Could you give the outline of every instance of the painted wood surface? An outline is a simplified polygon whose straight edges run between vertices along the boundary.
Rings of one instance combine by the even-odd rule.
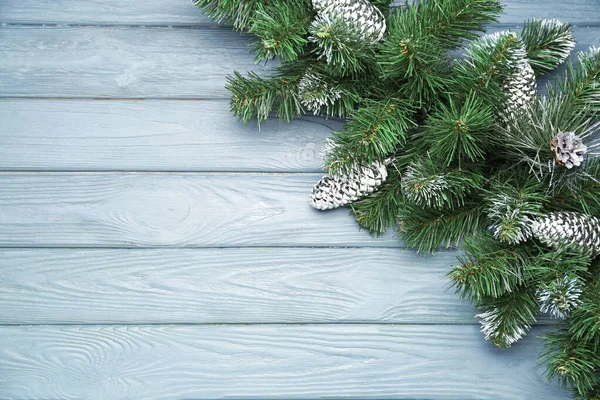
[[[318,247],[339,246],[400,246],[400,242],[391,234],[376,238],[359,229],[345,208],[324,212],[310,208],[308,201],[308,193],[321,174],[243,174],[151,173],[1,173],[0,181],[0,246],[82,247],[135,247],[162,246],[181,247],[314,246]]]
[[[46,399],[134,399],[157,400],[212,399],[308,399],[326,398],[431,400],[436,399],[462,399],[516,400],[531,399],[557,400],[567,398],[567,394],[542,381],[542,371],[536,368],[536,356],[541,350],[541,341],[535,338],[546,330],[535,329],[529,337],[509,350],[501,351],[482,341],[477,326],[388,326],[356,325],[314,326],[309,325],[215,326],[72,326],[0,327],[0,398],[15,400]]]
[[[321,172],[323,144],[332,129],[338,129],[341,124],[334,121],[307,117],[290,123],[279,123],[276,119],[264,122],[259,128],[256,123],[241,124],[230,114],[228,102],[222,101],[123,101],[117,100],[103,101],[37,100],[0,100],[0,120],[4,122],[0,139],[0,170],[53,170],[57,171],[120,170],[154,171]]]
[[[220,29],[175,29],[164,27],[145,28],[137,27],[73,27],[5,26],[0,31],[0,93],[1,97],[23,96],[29,97],[146,98],[229,98],[228,93],[224,88],[226,76],[234,70],[264,72],[267,68],[263,65],[256,65],[247,43],[250,39],[241,37],[239,33]]]
[[[164,98],[225,99],[229,97],[224,87],[227,77],[234,70],[267,73],[269,66],[255,64],[244,39],[238,33],[225,30],[201,29],[173,29],[160,27],[144,28],[118,27],[69,27],[7,26],[0,30],[0,55],[3,59],[0,69],[0,97]],[[600,32],[600,27],[574,27],[573,32],[578,41],[576,50],[586,50],[597,42]]]
[[[456,264],[456,252],[445,252],[433,257],[415,255],[412,251],[393,249],[331,249],[265,248],[239,249],[222,249],[91,250],[45,249],[0,250],[0,324],[101,324],[114,323],[135,324],[158,323],[322,323],[330,322],[393,323],[475,323],[473,309],[447,289],[446,273],[451,265]]]
[[[323,213],[308,208],[307,193],[320,174],[322,142],[336,123],[309,118],[291,124],[239,125],[228,113],[225,77],[234,70],[268,73],[270,67],[256,66],[246,44],[250,39],[215,24],[185,0],[0,0],[0,171],[0,274],[0,400],[112,399],[116,400],[250,398],[311,399],[323,398],[398,399],[567,399],[571,396],[542,381],[536,358],[542,348],[538,336],[552,328],[539,326],[522,342],[503,353],[484,341],[472,316],[473,310],[447,289],[445,276],[457,253],[444,252],[424,258],[402,248],[393,234],[374,239],[359,231],[346,210]],[[509,0],[499,28],[517,28],[528,17],[557,17],[574,24],[579,51],[600,43],[600,1]]]
[[[193,6],[191,0],[145,0],[140,7],[140,2],[117,0],[70,0],[66,1],[52,0],[3,0],[0,4],[0,21],[5,23],[26,24],[94,24],[185,26],[212,26],[216,25],[199,10]],[[600,3],[596,0],[573,0],[568,2],[557,0],[512,0],[501,2],[505,7],[500,19],[501,23],[509,24],[522,23],[525,19],[533,17],[542,18],[559,18],[577,24],[597,23],[600,10]]]

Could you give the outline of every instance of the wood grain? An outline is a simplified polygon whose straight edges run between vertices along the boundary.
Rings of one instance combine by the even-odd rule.
[[[228,103],[224,101],[160,101],[154,100],[111,101],[0,100],[0,170],[63,170],[211,171],[322,172],[322,146],[331,129],[338,129],[340,124],[333,121],[308,117],[290,124],[274,120],[263,123],[260,127],[255,123],[241,124],[230,114]]]
[[[86,0],[53,1],[43,0],[3,0],[0,4],[0,22],[18,24],[36,23],[57,24],[118,24],[141,25],[171,25],[175,26],[196,25],[215,25],[202,11],[192,6],[191,0],[146,0],[142,3],[132,0],[97,0],[93,2]],[[561,0],[501,0],[505,8],[500,20],[501,23],[521,23],[528,18],[556,18],[578,24],[597,22],[600,11],[600,3],[596,0],[572,0],[568,4]]]
[[[229,94],[224,88],[226,78],[233,70],[267,72],[269,67],[262,65],[255,65],[243,38],[236,33],[222,30],[110,27],[24,27],[8,26],[0,29],[0,55],[3,59],[0,69],[0,97],[29,97],[146,98],[228,98]],[[572,30],[578,41],[577,50],[586,50],[593,45],[598,45],[600,27],[577,27]]]
[[[66,1],[56,0],[1,0],[0,5],[0,22],[15,24],[103,24],[141,25],[150,26],[156,25],[169,26],[184,26],[188,25],[199,26],[215,26],[216,24],[199,9],[192,5],[192,0],[145,0],[141,2],[133,0],[70,0]]]
[[[308,205],[308,194],[322,174],[252,174],[140,173],[2,173],[0,179],[0,246],[59,247],[106,247],[171,246],[175,247],[272,246],[401,246],[392,233],[378,238],[359,230],[346,208],[321,213]]]
[[[326,322],[395,323],[475,323],[473,308],[446,289],[448,282],[445,276],[452,265],[457,263],[456,252],[444,252],[435,257],[419,256],[413,252],[399,249],[319,249],[262,248],[258,249],[222,249],[88,250],[54,249],[0,250],[0,324],[99,324],[118,323],[135,324],[158,323],[322,323]]]
[[[238,33],[225,30],[112,27],[67,27],[7,26],[0,29],[0,97],[24,96],[28,97],[157,98],[229,98],[228,92],[224,88],[226,76],[235,70],[265,72],[268,67],[256,64],[247,44],[251,39],[241,37]]]
[[[92,326],[0,327],[0,398],[15,400],[44,399],[178,400],[191,399],[309,399],[325,398],[398,399],[458,399],[521,400],[525,399],[566,400],[570,396],[542,380],[542,371],[536,368],[541,340],[534,338],[547,330],[536,329],[522,342],[505,351],[498,350],[483,340],[477,326],[371,326],[367,325],[303,326],[196,326],[98,327]]]

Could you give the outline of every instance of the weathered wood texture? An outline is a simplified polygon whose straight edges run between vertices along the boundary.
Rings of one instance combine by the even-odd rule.
[[[308,205],[308,193],[321,174],[190,174],[62,173],[2,173],[0,179],[0,246],[84,247],[107,246],[132,247],[143,246],[201,247],[228,246],[401,246],[392,233],[378,238],[359,230],[345,208],[321,213]]]
[[[268,121],[258,127],[256,123],[241,124],[230,114],[228,103],[223,101],[166,101],[145,100],[123,101],[0,100],[0,119],[3,123],[0,139],[0,170],[121,170],[166,171],[201,171],[320,172],[322,168],[322,156],[323,144],[331,129],[339,128],[340,123],[308,117],[290,124]]]
[[[554,400],[569,398],[567,394],[544,382],[536,365],[541,341],[534,338],[545,330],[535,329],[529,337],[509,350],[501,351],[481,339],[477,326],[369,326],[361,325],[329,326],[168,326],[98,327],[92,326],[0,327],[0,398],[14,400],[47,399],[139,399],[150,400],[219,399],[301,399],[336,398],[432,400],[437,399],[467,399],[512,400],[535,399]]]
[[[36,97],[189,98],[224,98],[229,97],[224,87],[227,75],[234,70],[262,72],[267,69],[264,65],[256,65],[244,38],[236,32],[221,30],[124,27],[34,27],[7,26],[0,29],[0,93],[1,97],[22,96]]]
[[[229,98],[228,93],[224,88],[226,76],[234,70],[266,72],[270,67],[255,64],[247,46],[238,33],[222,30],[114,27],[28,27],[8,26],[0,29],[0,97],[40,97],[133,98]],[[598,44],[596,38],[600,37],[600,27],[580,28],[572,28],[578,41],[576,50],[587,50],[591,45]]]
[[[42,249],[0,250],[0,324],[14,324],[201,323],[318,323],[331,322],[424,323],[433,324],[456,323],[475,323],[473,308],[446,289],[448,282],[445,276],[450,266],[456,263],[456,252],[444,252],[435,257],[417,256],[414,252],[394,249],[278,249],[260,248],[256,249],[216,249],[96,250]]]
[[[146,0],[142,3],[133,1],[113,0],[98,0],[92,2],[88,0],[51,1],[45,0],[3,0],[0,4],[0,22],[18,24],[84,24],[161,25],[184,26],[188,25],[212,26],[217,25],[198,9],[192,6],[191,0]],[[524,19],[533,17],[544,18],[557,18],[577,24],[597,23],[600,6],[598,0],[575,0],[568,2],[553,0],[511,0],[502,2],[505,8],[499,22],[509,24],[522,23]]]

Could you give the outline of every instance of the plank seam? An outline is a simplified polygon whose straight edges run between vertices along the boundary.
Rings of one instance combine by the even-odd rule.
[[[193,326],[204,327],[208,326],[215,327],[224,326],[222,327],[241,326],[273,326],[277,327],[294,326],[318,327],[327,326],[342,326],[346,327],[357,326],[397,326],[401,327],[418,326],[479,326],[479,322],[467,323],[437,323],[433,322],[413,323],[396,323],[374,322],[294,322],[287,323],[271,322],[265,322],[245,323],[241,322],[231,323],[197,323],[183,322],[181,323],[57,323],[29,324],[25,323],[21,324],[12,324],[0,323],[0,329],[6,327],[41,327],[45,326],[54,327],[75,327],[79,326],[86,327],[104,327],[108,326],[115,327],[153,327],[157,326],[164,327]],[[534,324],[535,327],[550,327],[557,326],[559,323],[543,322]]]

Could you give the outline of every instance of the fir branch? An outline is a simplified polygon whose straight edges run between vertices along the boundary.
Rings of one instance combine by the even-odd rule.
[[[578,53],[578,58],[579,62],[575,64],[571,62],[567,64],[567,70],[557,82],[548,84],[548,97],[554,97],[562,96],[566,97],[566,101],[572,102],[574,107],[583,112],[589,114],[600,113],[600,48],[592,48],[586,53],[582,52]]]
[[[314,53],[318,59],[323,60],[334,70],[338,76],[355,76],[360,73],[364,72],[369,67],[365,64],[373,63],[374,55],[372,45],[369,41],[364,38],[359,28],[349,23],[343,18],[332,17],[328,15],[320,15],[314,19],[309,28],[310,34],[308,39],[314,46]]]
[[[460,166],[466,162],[473,162],[483,159],[485,154],[485,146],[493,125],[493,109],[474,97],[468,97],[461,105],[450,99],[448,106],[441,104],[437,111],[433,113],[428,121],[424,132],[425,140],[429,145],[429,152],[432,157],[440,159],[444,165],[449,166],[453,164]]]
[[[536,315],[538,311],[537,304],[532,295],[524,286],[518,290],[512,291],[498,298],[490,298],[484,301],[484,311],[476,316],[480,319],[482,332],[487,340],[491,340],[495,345],[501,348],[507,348],[519,340],[528,332],[531,327],[532,323],[536,321]]]
[[[543,205],[548,199],[543,186],[536,182],[527,182],[526,184],[517,186],[506,183],[497,185],[488,191],[486,213],[491,223],[490,228],[494,237],[502,243],[517,244],[525,241],[532,236],[531,226],[534,217],[542,215]]]
[[[478,304],[486,297],[496,298],[516,290],[524,284],[523,266],[529,258],[529,254],[526,248],[522,247],[515,248],[500,244],[494,238],[487,234],[483,234],[467,238],[464,243],[465,256],[459,257],[461,264],[450,272],[449,277],[458,294],[462,297]]]
[[[218,22],[233,24],[235,29],[244,31],[248,29],[252,24],[256,9],[259,5],[266,4],[269,0],[255,0],[251,1],[245,0],[192,0],[195,6],[203,9],[203,12]]]
[[[332,173],[347,171],[352,165],[358,163],[369,164],[375,161],[384,159],[393,152],[406,141],[407,133],[415,125],[412,119],[414,112],[413,106],[404,99],[391,98],[384,101],[365,100],[364,106],[351,113],[349,121],[345,124],[342,130],[334,133],[333,140],[335,147],[332,152],[327,158],[326,162],[328,170]]]
[[[600,365],[600,354],[597,349],[591,343],[575,339],[570,329],[565,327],[544,337],[545,341],[545,350],[540,359],[543,363],[547,364],[545,376],[548,381],[552,381],[557,380],[563,388],[572,390],[575,396],[579,396],[583,399],[591,399],[592,392],[598,393],[600,382],[598,374],[598,370]]]
[[[521,37],[526,47],[528,60],[536,74],[545,74],[554,70],[565,61],[575,46],[575,41],[570,29],[570,24],[554,19],[549,20],[539,19],[533,19],[525,22],[521,35]]]
[[[246,122],[256,117],[259,122],[266,120],[272,110],[276,108],[278,118],[288,121],[304,112],[297,94],[297,82],[289,81],[283,78],[279,78],[263,79],[254,73],[250,73],[246,78],[236,71],[232,77],[228,77],[228,81],[226,87],[232,94],[231,102],[230,104],[232,113],[237,116],[242,122]]]
[[[483,36],[469,45],[466,50],[466,58],[455,63],[452,85],[453,92],[466,97],[464,93],[481,101],[486,105],[501,109],[508,96],[502,85],[513,72],[525,56],[523,44],[514,32],[500,32]]]
[[[396,218],[397,213],[402,200],[402,194],[400,186],[400,173],[394,165],[388,166],[388,177],[379,190],[369,196],[351,204],[352,213],[356,221],[361,227],[369,230],[371,234],[380,234],[386,231],[388,228],[395,227],[397,223]]]
[[[413,162],[406,167],[405,172],[402,178],[402,189],[407,201],[419,206],[423,207],[440,209],[445,207],[452,208],[462,207],[465,203],[465,198],[470,194],[482,188],[485,180],[483,175],[478,171],[473,171],[462,169],[451,169],[441,168],[431,158],[427,157]]]
[[[409,202],[405,202],[398,210],[399,229],[402,239],[407,246],[413,248],[419,252],[431,253],[442,245],[448,248],[456,248],[467,237],[482,232],[485,228],[482,216],[483,208],[474,201],[456,209],[424,209]]]
[[[296,60],[303,52],[303,48],[307,42],[305,37],[308,31],[308,26],[313,17],[310,7],[310,2],[305,0],[290,2],[281,2],[264,4],[258,3],[256,7],[254,16],[249,31],[260,39],[253,44],[256,61],[275,58],[279,58],[283,61],[287,62]]]

